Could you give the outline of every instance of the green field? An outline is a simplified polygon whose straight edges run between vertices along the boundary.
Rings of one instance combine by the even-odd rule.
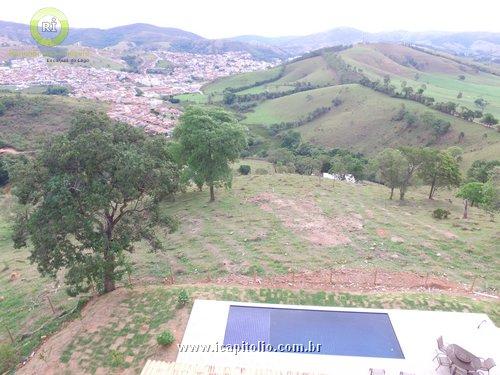
[[[251,128],[257,125],[269,125],[280,122],[297,120],[316,108],[331,105],[332,99],[339,98],[342,103],[317,119],[295,129],[302,134],[304,140],[330,148],[351,148],[370,156],[374,155],[387,147],[396,147],[401,144],[425,146],[433,139],[430,129],[423,124],[407,129],[403,121],[392,120],[403,104],[412,113],[418,116],[430,112],[437,118],[452,122],[451,130],[443,137],[432,144],[439,147],[459,146],[464,149],[464,167],[468,166],[475,160],[480,158],[491,159],[496,157],[500,143],[500,134],[493,130],[433,110],[421,104],[401,99],[395,99],[356,84],[333,86],[312,90],[262,102],[251,112],[247,114],[243,122]],[[460,131],[466,134],[462,142],[458,140]]]
[[[500,118],[500,77],[492,74],[485,73],[443,57],[439,57],[398,45],[380,44],[372,45],[359,45],[344,51],[340,54],[347,62],[361,69],[372,80],[378,79],[382,81],[387,74],[398,89],[402,81],[406,81],[408,86],[418,89],[425,83],[426,89],[424,94],[433,97],[438,101],[452,101],[474,110],[479,108],[473,103],[476,99],[483,98],[489,103],[484,110]],[[462,93],[462,98],[457,98],[458,93]],[[459,79],[460,74],[464,76],[464,80]],[[416,65],[418,67],[411,66],[410,62]]]

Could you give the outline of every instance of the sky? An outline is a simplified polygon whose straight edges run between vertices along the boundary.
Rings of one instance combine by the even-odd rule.
[[[266,36],[305,35],[328,30],[337,27],[352,27],[371,32],[399,30],[420,31],[483,31],[500,32],[500,0],[476,0],[466,3],[459,0],[420,0],[416,1],[402,0],[255,0],[107,0],[0,0],[0,20],[16,22],[28,24],[33,14],[39,9],[45,7],[56,7],[65,13],[68,18],[70,27],[88,27],[107,28],[134,23],[147,23],[167,27],[174,27],[193,32],[208,38],[220,38],[251,34]]]

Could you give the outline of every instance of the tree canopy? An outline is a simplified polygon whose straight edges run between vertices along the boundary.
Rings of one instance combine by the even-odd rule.
[[[134,243],[146,239],[154,250],[162,246],[155,233],[159,224],[172,228],[174,223],[170,218],[160,213],[158,204],[176,192],[179,187],[179,175],[178,170],[170,155],[165,138],[149,136],[141,130],[128,125],[112,122],[105,114],[93,111],[85,111],[77,114],[69,131],[53,139],[34,159],[21,161],[16,164],[12,172],[13,191],[21,203],[26,206],[24,213],[18,217],[14,235],[15,247],[25,246],[28,241],[32,243],[30,259],[42,274],[55,277],[59,270],[65,269],[65,279],[70,294],[75,295],[95,287],[100,293],[115,290],[115,284],[130,268],[125,252],[132,252]]]
[[[235,161],[247,144],[245,130],[231,114],[219,108],[205,108],[192,106],[186,109],[185,113],[181,116],[179,125],[174,129],[174,136],[180,143],[186,163],[195,175],[202,179],[210,187],[210,202],[215,200],[214,186],[222,184],[230,187],[232,179],[232,175],[229,163]]]
[[[430,185],[429,198],[431,200],[439,187],[448,187],[459,186],[461,179],[461,175],[458,163],[454,157],[446,151],[441,151],[433,149],[428,149],[425,153],[422,167],[419,171],[419,176],[425,184]]]

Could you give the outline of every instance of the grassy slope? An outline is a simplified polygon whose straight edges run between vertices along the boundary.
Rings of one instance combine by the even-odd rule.
[[[47,138],[68,128],[75,111],[82,109],[86,109],[105,108],[105,104],[101,104],[82,99],[77,99],[68,97],[39,95],[22,95],[20,100],[16,99],[16,105],[4,113],[0,118],[0,139],[14,147],[20,150],[31,150],[43,144]],[[5,97],[16,98],[15,94],[0,94],[0,98]]]
[[[281,78],[272,82],[254,87],[238,92],[238,94],[260,93],[266,91],[282,91],[292,89],[295,83],[300,82],[309,82],[315,85],[336,84],[336,75],[334,71],[330,69],[324,57],[320,56],[314,57],[286,64],[285,69]],[[226,88],[236,88],[245,86],[277,76],[281,68],[276,67],[268,70],[241,74],[223,78],[205,86],[202,90],[205,94],[216,93],[220,93]]]
[[[452,126],[450,131],[435,144],[439,147],[458,145],[466,151],[464,167],[477,158],[494,159],[500,143],[500,134],[490,129],[438,112],[415,102],[392,98],[359,85],[353,84],[328,87],[295,94],[263,102],[247,115],[244,122],[250,126],[296,120],[316,108],[323,106],[329,106],[334,98],[341,98],[342,104],[319,118],[296,129],[301,132],[305,140],[331,147],[353,148],[368,155],[373,155],[387,147],[393,147],[403,144],[425,146],[433,137],[429,129],[421,124],[417,128],[410,131],[405,129],[405,125],[399,121],[392,121],[393,117],[404,104],[408,110],[418,115],[431,111],[435,116],[451,122]],[[458,134],[463,131],[465,135],[464,141],[458,144]]]
[[[155,254],[148,252],[141,243],[132,257],[134,264],[134,279],[160,282],[173,270],[179,283],[233,274],[252,274],[254,268],[262,276],[285,274],[291,269],[298,271],[317,270],[339,266],[339,261],[345,262],[347,267],[365,269],[368,275],[373,267],[394,271],[430,272],[438,276],[446,275],[452,280],[469,284],[473,275],[481,276],[476,285],[481,290],[498,289],[500,282],[497,270],[500,265],[497,257],[499,236],[495,223],[489,221],[489,216],[475,208],[471,209],[470,220],[461,220],[462,202],[447,191],[439,192],[436,201],[426,200],[427,188],[410,190],[407,203],[401,205],[396,201],[388,201],[388,189],[375,184],[355,185],[325,181],[318,187],[316,178],[297,175],[267,175],[236,176],[232,190],[218,190],[216,204],[207,204],[207,192],[188,191],[163,209],[179,219],[181,224],[178,232],[164,237],[166,250]],[[63,289],[47,279],[40,278],[34,266],[27,261],[28,249],[14,250],[10,239],[16,206],[11,195],[0,195],[0,262],[4,269],[0,274],[0,288],[3,299],[0,303],[0,320],[16,335],[36,328],[51,318],[52,314],[46,297],[50,296],[58,311],[74,305],[75,300],[64,295]],[[270,192],[300,209],[303,202],[310,202],[328,217],[350,217],[357,214],[363,225],[362,229],[344,232],[352,241],[345,245],[334,246],[320,245],[311,242],[285,225],[275,213],[264,210],[249,200],[259,194]],[[438,207],[452,211],[450,220],[438,221],[431,217],[431,211]],[[257,167],[271,169],[269,163],[244,161],[251,164],[254,172]],[[15,281],[9,281],[13,272],[21,274]],[[6,331],[0,329],[0,338],[7,338]],[[403,242],[390,240],[394,236],[401,238]]]
[[[362,69],[364,74],[373,79],[383,80],[384,75],[389,75],[394,85],[399,88],[402,81],[407,81],[408,85],[417,89],[424,83],[427,87],[425,94],[433,97],[438,101],[452,101],[472,109],[477,109],[473,102],[478,98],[485,98],[490,103],[484,111],[493,113],[496,117],[500,117],[500,77],[492,74],[481,72],[468,66],[449,59],[428,54],[401,45],[389,44],[372,44],[368,45],[358,45],[353,48],[341,52],[341,56],[349,63]],[[417,64],[416,68],[408,64],[410,58]],[[459,80],[458,75],[464,75],[466,80]],[[462,99],[456,98],[459,92],[463,93]]]

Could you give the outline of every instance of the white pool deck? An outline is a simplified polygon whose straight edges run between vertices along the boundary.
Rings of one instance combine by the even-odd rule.
[[[370,368],[386,369],[386,375],[399,375],[401,370],[421,375],[450,374],[445,367],[436,372],[436,363],[432,360],[436,353],[436,338],[442,335],[446,344],[457,344],[474,354],[483,358],[492,357],[498,365],[490,371],[490,375],[500,375],[500,330],[485,314],[405,310],[351,308],[264,304],[205,300],[195,300],[181,345],[219,345],[223,343],[230,305],[304,309],[332,311],[382,312],[388,314],[404,355],[406,359],[396,359],[293,353],[255,352],[240,352],[236,355],[228,352],[179,352],[176,362],[189,364],[268,369],[301,371],[309,373],[367,375]]]

